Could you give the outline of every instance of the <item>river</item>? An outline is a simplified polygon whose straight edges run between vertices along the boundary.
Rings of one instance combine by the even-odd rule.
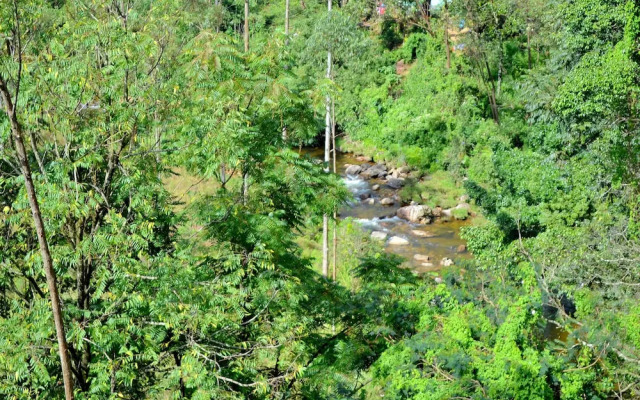
[[[419,273],[437,271],[441,268],[440,263],[443,258],[451,258],[454,262],[471,257],[467,251],[460,251],[460,246],[466,246],[466,242],[460,237],[460,228],[471,225],[469,220],[464,221],[454,220],[446,222],[438,220],[430,224],[416,224],[397,217],[396,210],[403,205],[397,200],[390,206],[380,205],[380,200],[387,197],[392,198],[397,195],[397,191],[386,185],[384,179],[374,179],[366,180],[358,176],[350,176],[345,173],[346,166],[350,165],[365,164],[352,154],[346,153],[338,153],[336,160],[337,171],[341,176],[346,186],[354,196],[339,212],[339,217],[343,219],[349,217],[358,222],[367,231],[378,231],[386,233],[388,238],[380,242],[386,251],[404,257],[411,268]],[[389,244],[389,239],[396,236],[407,240],[409,244],[399,245]],[[322,159],[323,149],[310,149],[305,152],[313,157]],[[429,256],[428,262],[422,256],[419,261],[414,255]],[[372,190],[373,185],[380,185],[380,189],[376,191]],[[422,231],[424,236],[418,236],[415,231]],[[373,204],[370,204],[369,198],[373,198]],[[368,198],[361,201],[361,197]]]

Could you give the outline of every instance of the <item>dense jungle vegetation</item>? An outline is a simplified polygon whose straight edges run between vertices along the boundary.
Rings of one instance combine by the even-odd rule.
[[[640,7],[635,0],[387,0],[342,0],[331,5],[318,0],[0,0],[0,399],[635,399],[640,395]],[[482,216],[462,233],[474,258],[442,270],[438,281],[401,267],[403,259],[380,250],[355,224],[331,220],[350,195],[339,177],[297,149],[325,142],[335,125],[337,148],[412,169],[415,174],[444,178],[469,197]],[[327,251],[317,251],[325,231],[338,230],[337,282],[327,277]],[[403,189],[404,201],[420,200],[421,182]]]

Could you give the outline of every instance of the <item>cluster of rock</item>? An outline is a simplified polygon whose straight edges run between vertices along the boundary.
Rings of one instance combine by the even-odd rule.
[[[409,167],[405,166],[389,169],[384,163],[376,163],[374,164],[367,163],[358,165],[346,164],[346,174],[352,176],[358,175],[364,179],[384,179],[383,184],[392,189],[398,190],[405,185],[405,181],[410,175],[410,171]],[[450,218],[454,217],[454,210],[463,208],[470,212],[467,196],[463,196],[460,200],[462,202],[455,207],[447,209],[437,207],[432,209],[428,206],[413,203],[407,206],[399,208],[396,213],[398,217],[414,223],[428,224],[435,218]],[[386,206],[394,206],[400,199],[396,196],[390,197],[384,197],[380,199],[380,204]],[[360,197],[362,201],[369,204],[374,204],[375,200],[371,199],[369,193]],[[358,160],[370,163],[371,159],[367,157],[358,157]],[[374,184],[371,190],[376,191],[381,189],[381,184]]]
[[[396,215],[400,218],[416,223],[427,224],[431,222],[434,215],[432,210],[429,206],[416,204],[412,204],[412,205],[401,207],[396,211]]]
[[[440,218],[444,217],[449,218],[453,217],[454,210],[459,209],[464,209],[470,212],[470,204],[463,202],[452,208],[448,209],[443,209],[439,207],[432,208],[426,205],[422,205],[415,203],[413,203],[407,206],[401,207],[396,211],[396,215],[400,218],[407,220],[414,223],[427,224],[431,223],[434,218]]]
[[[423,267],[432,267],[435,265],[430,261],[432,261],[430,257],[426,255],[419,254],[415,254],[414,259],[419,262],[420,262]],[[444,267],[448,267],[454,265],[454,261],[448,257],[444,257],[440,262],[440,265]]]
[[[374,179],[379,180],[370,188],[374,191],[379,191],[382,185],[395,190],[401,189],[405,184],[408,177],[419,178],[419,176],[413,176],[409,168],[405,166],[397,168],[388,168],[384,163],[372,163],[372,158],[361,156],[356,159],[364,164],[357,165],[346,165],[346,174],[350,176],[358,176],[367,180]],[[429,224],[436,218],[454,218],[454,210],[463,208],[469,211],[468,197],[464,196],[456,207],[445,209],[438,207],[433,208],[413,202],[409,205],[398,208],[396,212],[396,216],[416,224]],[[388,236],[387,232],[381,231],[375,231],[370,234],[372,239],[380,241],[386,241],[388,245],[397,246],[404,246],[410,244],[409,240],[401,236]],[[434,261],[427,255],[415,254],[414,259],[424,267],[434,267]],[[379,200],[381,205],[392,206],[401,201],[397,194],[390,197],[384,197]],[[415,229],[411,231],[413,235],[426,238],[435,236],[433,233],[419,229]],[[374,205],[375,200],[371,197],[371,193],[366,193],[359,196],[362,202]],[[453,265],[454,261],[450,258],[445,257],[440,260],[439,265],[445,267]],[[466,247],[462,245],[455,249],[457,253],[466,252]]]
[[[413,258],[424,267],[432,267],[435,265],[430,261],[432,261],[430,256],[421,254],[414,254]],[[408,239],[400,236],[391,236],[387,242],[389,245],[400,246],[408,245],[410,243]],[[371,234],[371,238],[375,240],[382,241],[387,240],[388,234],[383,231],[373,231]],[[454,262],[451,258],[445,257],[440,260],[440,266],[447,267],[454,265]],[[434,235],[430,232],[418,230],[413,230],[412,233],[421,237],[433,237]],[[463,253],[467,251],[466,246],[464,245],[459,245],[456,249],[456,253]]]
[[[358,175],[365,179],[384,179],[386,185],[393,189],[399,189],[403,187],[405,183],[405,179],[409,177],[409,168],[405,166],[397,168],[388,169],[386,165],[382,163],[378,163],[374,164],[346,165],[346,174],[353,176]]]

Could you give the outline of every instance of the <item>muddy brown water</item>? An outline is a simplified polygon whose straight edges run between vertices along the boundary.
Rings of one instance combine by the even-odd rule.
[[[397,217],[396,210],[403,205],[397,201],[391,206],[380,205],[380,199],[387,197],[393,198],[398,191],[386,186],[384,179],[376,179],[366,180],[358,176],[348,176],[345,171],[347,165],[367,164],[357,160],[353,154],[347,153],[338,153],[336,161],[337,172],[341,175],[346,186],[354,196],[339,212],[340,219],[349,217],[360,224],[365,231],[381,231],[387,233],[387,238],[379,243],[387,252],[399,255],[405,258],[410,266],[417,272],[439,271],[441,260],[446,257],[456,261],[472,257],[468,252],[458,253],[458,247],[467,243],[459,235],[461,227],[470,226],[470,221],[452,221],[446,222],[438,220],[430,224],[415,224]],[[323,149],[308,149],[303,152],[314,158],[323,159]],[[409,243],[405,245],[389,245],[389,239],[395,236],[406,239]],[[418,261],[413,257],[417,254],[428,256],[432,266],[423,265],[424,261]],[[421,237],[414,234],[413,229],[427,232],[429,237]],[[365,200],[360,200],[361,196],[369,196],[374,199],[374,204],[370,204]],[[380,184],[380,190],[376,191],[372,190],[372,185]]]

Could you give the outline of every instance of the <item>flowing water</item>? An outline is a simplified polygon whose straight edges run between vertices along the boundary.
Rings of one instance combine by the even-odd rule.
[[[380,204],[381,199],[387,197],[392,198],[397,195],[397,191],[385,185],[384,179],[376,179],[366,180],[358,176],[348,176],[345,171],[348,164],[355,165],[364,163],[357,160],[353,154],[345,153],[338,153],[336,161],[337,172],[341,175],[347,188],[353,193],[353,199],[339,211],[340,218],[350,217],[359,223],[367,231],[379,231],[387,233],[387,238],[379,243],[389,252],[405,257],[412,268],[418,272],[438,271],[441,260],[446,257],[455,261],[472,257],[468,252],[459,252],[459,246],[467,244],[460,236],[459,232],[461,227],[470,225],[470,221],[456,221],[444,222],[437,220],[433,223],[425,225],[411,223],[396,216],[397,209],[403,205],[397,200],[393,206],[385,206]],[[406,239],[409,243],[405,245],[389,245],[389,239],[395,236]],[[323,149],[312,149],[307,151],[310,156],[322,159]],[[426,261],[419,261],[414,258],[416,254],[428,256],[430,265],[424,265]],[[425,231],[428,237],[419,236],[411,231]],[[373,205],[366,200],[361,200],[361,196],[375,199]],[[372,185],[380,185],[380,189],[376,191],[372,190]]]

